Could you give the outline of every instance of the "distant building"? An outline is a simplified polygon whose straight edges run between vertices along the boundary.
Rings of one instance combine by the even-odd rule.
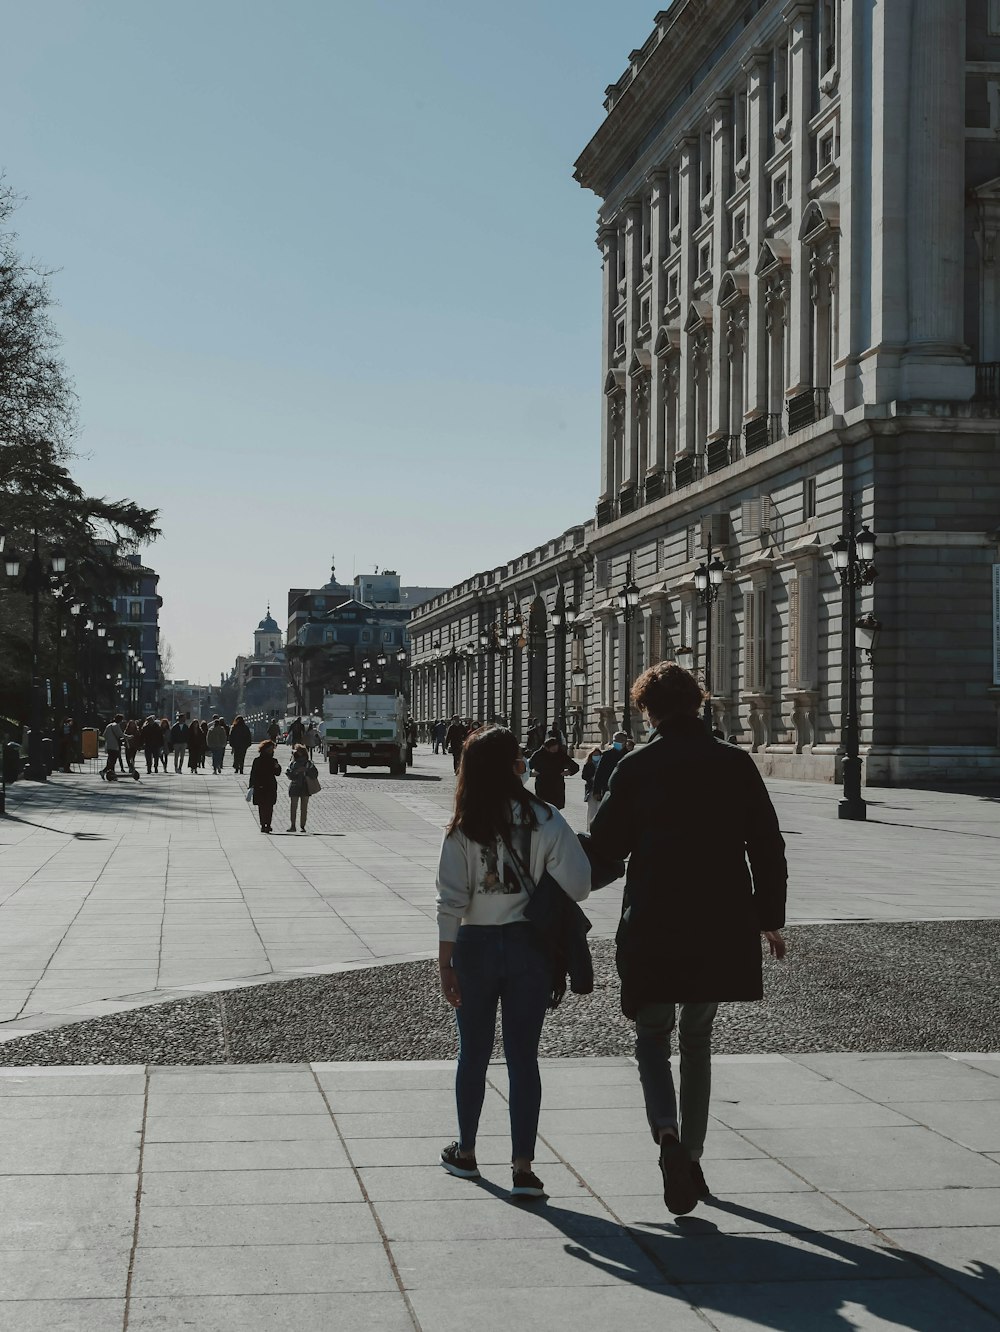
[[[323,587],[315,589],[289,589],[287,635],[290,685],[289,712],[320,711],[324,693],[359,687],[366,675],[373,688],[380,676],[387,691],[402,684],[407,666],[398,660],[399,651],[409,652],[408,624],[413,609],[444,589],[401,586],[398,573],[391,570],[355,575],[351,587],[338,582],[332,567],[330,579]],[[387,659],[381,669],[377,663],[380,653]]]
[[[286,709],[287,683],[287,668],[280,627],[272,616],[268,605],[266,616],[259,623],[254,633],[254,652],[252,657],[237,658],[239,712],[247,719],[256,738],[263,738],[272,718],[283,719]]]
[[[118,628],[119,645],[124,655],[130,647],[136,650],[136,661],[141,661],[144,669],[137,682],[138,705],[134,714],[141,716],[162,710],[162,682],[159,652],[159,610],[162,606],[162,600],[157,591],[159,576],[154,570],[143,564],[139,554],[118,555],[117,562],[122,572],[121,591],[112,599]],[[123,675],[128,669],[127,664],[123,669]],[[123,688],[127,695],[127,682]]]
[[[178,714],[189,720],[211,720],[214,712],[218,709],[217,692],[215,686],[193,683],[186,680],[169,680],[163,682],[162,693],[162,714],[172,721]]]

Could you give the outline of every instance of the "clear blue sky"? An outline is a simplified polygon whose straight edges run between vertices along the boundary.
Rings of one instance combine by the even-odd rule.
[[[504,561],[590,514],[598,488],[600,263],[594,241],[596,200],[572,181],[572,163],[603,117],[603,92],[651,30],[655,4],[590,0],[172,0],[38,0],[6,7],[4,76],[0,88],[0,165],[26,202],[16,219],[23,250],[52,267],[65,355],[81,401],[80,479],[93,490],[160,507],[165,537],[146,553],[161,575],[163,635],[174,647],[174,676],[214,681],[250,643],[269,598],[283,624],[287,587],[325,582],[333,550],[341,578],[374,565],[399,569],[406,583],[443,586]]]

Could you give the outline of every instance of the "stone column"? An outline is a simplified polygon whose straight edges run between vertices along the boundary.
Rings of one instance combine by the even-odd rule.
[[[603,270],[602,283],[603,317],[602,350],[602,377],[606,377],[611,367],[614,348],[614,324],[612,312],[617,302],[617,228],[610,226],[603,226],[599,228],[597,241],[602,253]],[[601,499],[613,498],[615,492],[611,401],[605,396],[602,410]]]
[[[662,265],[666,254],[666,241],[669,224],[669,178],[667,170],[656,170],[647,177],[651,188],[651,284],[650,289],[651,323],[654,339],[661,322],[666,292]],[[655,358],[651,367],[649,415],[649,472],[663,471],[665,464],[665,419],[666,405],[665,383]]]
[[[765,175],[763,165],[767,155],[768,128],[767,87],[768,68],[767,53],[757,51],[750,54],[743,67],[748,77],[748,138],[751,167],[748,218],[748,235],[752,273],[764,236],[764,226],[768,212]],[[744,418],[759,415],[767,411],[768,393],[764,293],[761,282],[752,281],[750,291],[749,322],[746,351],[747,361],[747,396],[744,405]]]
[[[912,0],[910,67],[908,116],[908,199],[906,232],[909,309],[909,334],[903,365],[901,392],[902,398],[970,398],[974,391],[974,371],[964,363],[964,138],[965,0]]]
[[[811,174],[811,138],[809,130],[812,83],[812,19],[813,3],[790,4],[784,15],[789,24],[790,63],[789,78],[791,109],[791,168],[790,195],[792,248],[789,320],[790,355],[789,376],[786,392],[788,396],[812,386],[810,344],[812,316],[807,252],[799,237],[804,212],[809,200],[808,192]]]
[[[681,254],[679,290],[683,325],[691,299],[691,286],[696,274],[697,258],[692,252],[691,236],[695,211],[699,205],[699,183],[697,179],[697,136],[689,135],[679,142],[680,164],[680,202]],[[690,338],[681,337],[679,387],[680,409],[679,414],[683,435],[678,441],[678,452],[693,450],[695,443],[695,425],[692,398],[692,387]]]
[[[712,136],[713,226],[712,230],[713,290],[717,292],[726,265],[727,243],[727,219],[726,200],[732,151],[731,98],[719,97],[707,107],[712,117]],[[728,360],[724,324],[717,309],[713,323],[711,359],[711,399],[708,412],[707,439],[728,433],[728,423],[725,419]]]

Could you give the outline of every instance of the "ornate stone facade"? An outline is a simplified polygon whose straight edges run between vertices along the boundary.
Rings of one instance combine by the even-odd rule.
[[[1000,518],[1000,31],[986,0],[676,0],[607,95],[606,119],[576,163],[576,179],[600,199],[597,237],[603,264],[604,415],[596,521],[435,599],[413,619],[414,663],[429,718],[461,698],[472,715],[561,713],[562,684],[575,668],[586,741],[606,736],[621,717],[627,674],[687,647],[703,671],[707,634],[692,578],[709,538],[728,568],[713,616],[711,675],[717,721],[775,775],[836,778],[846,641],[843,600],[830,555],[850,501],[878,535],[878,581],[861,591],[858,613],[882,625],[877,650],[861,667],[861,722],[868,781],[886,783],[999,774],[1000,612],[993,592]],[[512,617],[536,630],[503,650],[479,646],[481,631]],[[560,594],[581,612],[570,634],[552,633],[550,616]],[[642,600],[626,631],[616,594],[631,575]],[[540,702],[539,633],[545,634],[545,706]]]

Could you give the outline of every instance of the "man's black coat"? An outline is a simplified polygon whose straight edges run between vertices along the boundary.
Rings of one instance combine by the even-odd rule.
[[[623,983],[622,1009],[629,1018],[644,1003],[759,1000],[762,996],[761,930],[778,930],[784,923],[787,872],[784,845],[770,798],[752,758],[738,748],[710,737],[699,718],[662,726],[650,742],[621,759],[590,829],[595,849],[611,857],[630,857],[618,941],[618,964]]]

